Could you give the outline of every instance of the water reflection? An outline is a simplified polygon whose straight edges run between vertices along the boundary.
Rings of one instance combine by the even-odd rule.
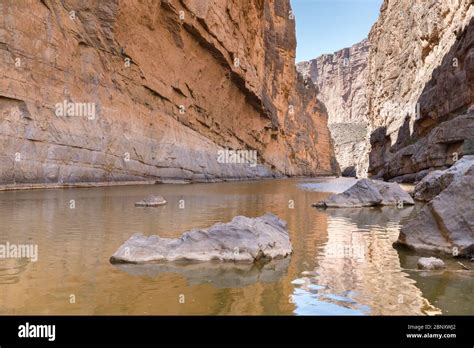
[[[147,264],[121,264],[115,265],[116,268],[131,275],[138,276],[144,276],[153,278],[165,273],[174,273],[184,276],[188,285],[210,284],[217,288],[241,288],[259,282],[270,283],[279,281],[287,272],[290,260],[290,258],[276,260],[263,264],[223,262],[177,263],[179,262]]]
[[[317,256],[317,265],[313,270],[306,272],[294,284],[298,285],[294,293],[297,314],[361,314],[384,315],[412,315],[423,314],[435,310],[429,304],[408,274],[402,271],[397,251],[392,247],[392,243],[397,239],[401,221],[410,215],[412,207],[401,209],[390,207],[382,208],[334,209],[327,210],[328,218],[328,237]]]
[[[183,185],[164,185],[55,190],[0,192],[0,243],[38,244],[38,261],[0,260],[0,314],[204,314],[218,315],[328,314],[423,314],[428,307],[424,297],[448,314],[473,313],[474,305],[467,295],[472,287],[472,280],[442,275],[432,280],[401,268],[413,268],[410,255],[391,248],[400,227],[411,208],[400,210],[393,208],[318,211],[310,205],[328,196],[319,190],[342,189],[348,182],[340,183],[330,179],[288,179],[266,181]],[[285,262],[260,268],[241,268],[232,264],[221,267],[194,266],[190,268],[172,265],[116,268],[109,263],[109,259],[119,246],[134,233],[174,238],[193,228],[205,228],[219,221],[228,222],[236,215],[259,216],[266,212],[272,212],[287,221],[294,252]],[[150,194],[163,195],[169,203],[165,206],[151,209],[136,209],[135,202]],[[70,302],[70,295],[75,295],[75,303]],[[180,302],[181,295],[185,296],[185,303]],[[76,203],[71,209],[71,200]]]

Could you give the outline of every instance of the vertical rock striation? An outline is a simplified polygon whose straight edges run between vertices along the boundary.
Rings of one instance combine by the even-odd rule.
[[[369,122],[372,128],[369,173],[383,178],[409,182],[418,180],[431,170],[447,168],[464,155],[472,153],[474,149],[474,52],[474,7],[471,0],[433,1],[387,1],[383,3],[379,19],[372,29],[369,38],[371,45],[368,67],[367,93]]]
[[[73,0],[13,1],[5,0],[0,3],[0,146],[0,183],[62,183],[183,178],[190,181],[205,181],[293,175],[319,175],[335,173],[336,169],[325,110],[316,98],[316,90],[297,74],[294,64],[296,42],[294,25],[288,0],[224,0],[167,0],[144,2],[113,0],[96,2]],[[258,165],[219,163],[218,151],[225,148],[258,151]]]
[[[297,67],[304,77],[311,79],[317,88],[318,92],[318,98],[323,102],[327,109],[329,119],[328,123],[335,146],[336,157],[344,175],[364,175],[367,169],[364,161],[361,161],[361,154],[365,153],[367,133],[367,102],[366,95],[367,65],[369,50],[369,43],[367,39],[348,48],[343,49],[332,54],[325,54],[313,60],[299,63]]]

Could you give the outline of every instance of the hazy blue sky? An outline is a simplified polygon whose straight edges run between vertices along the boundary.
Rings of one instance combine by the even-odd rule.
[[[297,52],[296,61],[298,62],[315,58],[324,53],[332,53],[338,50],[352,45],[360,41],[368,35],[371,27],[377,19],[382,2],[382,0],[291,0],[292,7],[296,20],[297,46]]]

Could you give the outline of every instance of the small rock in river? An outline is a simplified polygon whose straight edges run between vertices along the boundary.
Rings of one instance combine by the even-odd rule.
[[[445,268],[445,264],[441,259],[433,257],[428,257],[430,258],[423,257],[425,258],[420,258],[418,261],[418,267],[419,269],[430,270],[434,270],[441,269]]]
[[[153,195],[146,198],[141,201],[135,203],[135,206],[140,207],[153,207],[163,205],[167,203],[167,201],[161,196],[153,196]]]

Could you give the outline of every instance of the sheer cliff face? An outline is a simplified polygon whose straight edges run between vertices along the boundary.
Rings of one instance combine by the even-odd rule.
[[[247,0],[115,1],[44,0],[40,1],[1,1],[0,6],[0,44],[2,77],[0,84],[0,183],[107,181],[177,178],[195,181],[287,175],[308,175],[329,174],[336,171],[325,111],[317,100],[315,89],[297,75],[294,65],[296,40],[289,1]],[[221,163],[217,152],[222,148],[257,150],[258,165]]]
[[[319,93],[318,98],[323,102],[327,109],[329,118],[329,124],[342,123],[352,123],[365,122],[367,109],[365,84],[366,86],[366,72],[369,50],[369,44],[368,40],[364,40],[359,43],[331,54],[325,54],[315,59],[297,64],[298,70],[306,77],[310,77],[317,87]]]
[[[317,88],[318,92],[318,99],[322,101],[327,109],[331,134],[334,141],[336,158],[343,172],[362,175],[366,172],[366,161],[361,161],[362,156],[365,152],[367,131],[367,101],[366,96],[367,66],[369,50],[369,43],[367,39],[348,48],[338,51],[333,54],[325,54],[313,60],[299,63],[297,68],[304,76],[311,79]]]
[[[451,165],[458,158],[473,151],[474,129],[474,115],[470,110],[474,102],[474,8],[471,0],[435,1],[384,1],[379,19],[372,29],[369,38],[371,49],[369,57],[367,91],[369,121],[372,129],[369,173],[389,179],[396,178],[401,181],[412,181],[418,178],[417,173],[422,174],[430,170]]]

